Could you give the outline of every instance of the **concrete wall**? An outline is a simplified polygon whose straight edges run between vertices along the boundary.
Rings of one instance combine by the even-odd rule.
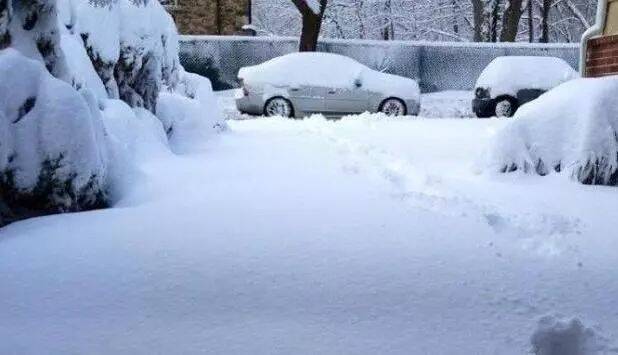
[[[319,44],[319,51],[338,53],[351,57],[372,68],[418,80],[424,92],[448,90],[469,90],[473,88],[478,76],[486,65],[497,57],[507,55],[523,55],[556,56],[564,59],[577,70],[579,63],[579,46],[575,44],[536,44],[438,43],[391,41],[325,40]],[[180,59],[186,70],[209,77],[213,82],[213,86],[218,90],[236,87],[236,76],[240,67],[258,64],[275,57],[296,51],[297,47],[297,39],[293,38],[196,36],[182,36],[180,48]]]

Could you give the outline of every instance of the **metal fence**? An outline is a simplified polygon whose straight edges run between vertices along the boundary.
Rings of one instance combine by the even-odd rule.
[[[498,44],[476,43],[444,43],[389,41],[325,40],[319,43],[318,51],[337,53],[351,57],[374,69],[418,80],[424,92],[430,92],[448,90],[469,90],[473,88],[478,76],[487,64],[497,57],[519,55],[554,56],[562,58],[577,70],[579,63],[579,46],[575,44],[534,44],[520,43]],[[275,57],[296,51],[299,41],[295,38],[249,37],[225,36],[182,36],[180,44],[180,59],[186,70],[208,77],[213,83],[215,91],[237,87],[236,77],[240,68],[258,64]]]

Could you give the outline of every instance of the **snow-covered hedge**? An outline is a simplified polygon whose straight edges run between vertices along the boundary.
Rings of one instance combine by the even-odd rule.
[[[545,94],[535,101],[523,106],[512,121],[498,134],[490,154],[489,166],[493,171],[506,172],[521,171],[534,174],[545,175],[555,172],[568,174],[581,183],[618,186],[618,102],[615,97],[618,90],[618,76],[595,79],[580,79],[568,82]]]
[[[107,174],[107,149],[101,117],[97,102],[89,91],[78,93],[68,84],[50,75],[41,63],[29,59],[12,49],[0,51],[0,139],[0,202],[0,224],[24,216],[37,215],[40,211],[53,212],[75,211],[103,207],[107,204],[106,188]]]
[[[219,109],[209,80],[198,75],[182,71],[181,79],[178,83],[175,91],[161,92],[157,104],[157,115],[162,122],[167,132],[172,150],[178,153],[182,153],[193,148],[196,143],[198,144],[211,134],[224,129],[225,123],[221,120],[222,114]],[[202,116],[205,112],[209,112],[214,119],[208,120],[195,119]]]
[[[184,150],[189,144],[187,140],[202,140],[223,126],[208,80],[184,72],[178,60],[178,38],[174,22],[157,0],[0,0],[0,226],[14,220],[35,215],[96,208],[108,205],[132,159],[150,155],[134,153],[144,148]]]

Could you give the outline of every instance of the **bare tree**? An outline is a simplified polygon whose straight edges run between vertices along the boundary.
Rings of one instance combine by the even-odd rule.
[[[534,41],[534,18],[533,5],[533,1],[531,0],[527,0],[527,13],[528,19],[527,23],[528,27],[528,41],[531,43],[535,42]]]
[[[506,7],[503,17],[502,32],[501,31],[500,42],[513,42],[516,40],[519,28],[520,20],[523,13],[522,4],[523,0],[507,0]]]
[[[299,51],[303,52],[310,51],[316,51],[325,11],[327,6],[328,0],[291,0],[301,14],[302,20],[302,26]]]
[[[474,30],[474,42],[492,42],[492,33],[494,30],[494,22],[493,17],[496,7],[496,0],[471,0],[473,8]]]
[[[542,36],[543,0],[328,0],[319,35],[324,37],[348,39],[453,41],[480,41],[484,42],[501,41],[538,41]],[[546,28],[549,42],[579,42],[582,33],[594,22],[596,12],[596,0],[550,0],[548,10]],[[259,35],[292,36],[300,33],[303,22],[297,7],[289,0],[253,0],[255,13],[254,23]],[[303,0],[317,8],[320,0]]]

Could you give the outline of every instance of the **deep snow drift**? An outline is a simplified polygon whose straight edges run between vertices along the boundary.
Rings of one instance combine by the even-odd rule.
[[[615,97],[618,90],[618,77],[608,77],[599,79],[579,79],[564,84],[519,109],[515,117],[497,137],[489,155],[489,170],[508,172],[519,171],[544,175],[555,173],[564,173],[585,184],[618,185],[618,103]]]
[[[468,120],[378,119],[367,115],[333,122],[318,118],[301,121],[265,119],[230,122],[230,131],[207,142],[202,151],[180,157],[152,150],[140,164],[145,176],[126,193],[115,209],[22,221],[0,230],[0,353],[72,353],[347,354],[525,354],[541,348],[537,354],[615,354],[618,324],[618,263],[613,223],[618,219],[615,189],[580,185],[560,176],[482,175],[477,157],[506,120]]]

